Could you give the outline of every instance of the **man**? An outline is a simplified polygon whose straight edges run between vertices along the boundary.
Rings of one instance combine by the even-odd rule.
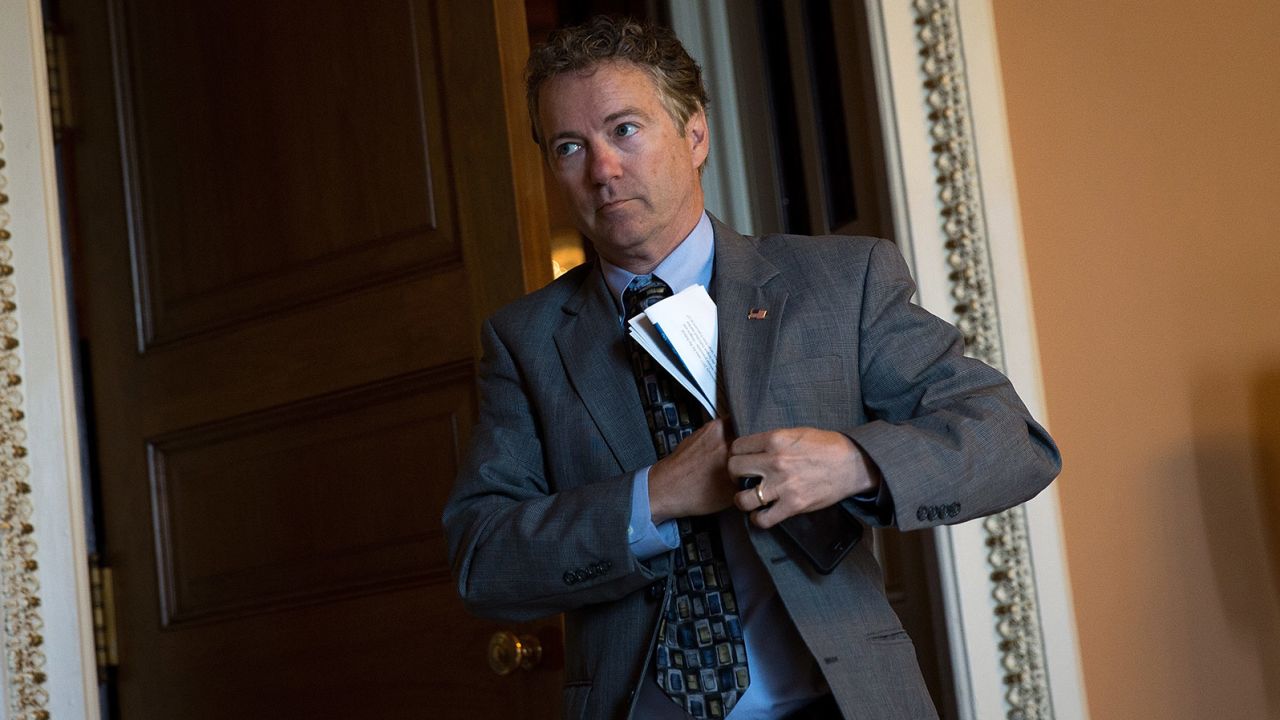
[[[990,514],[1033,497],[1059,472],[1058,450],[998,372],[964,356],[957,331],[909,302],[914,287],[894,245],[865,238],[743,237],[705,214],[699,174],[710,148],[700,70],[669,32],[599,17],[586,25],[559,31],[533,51],[526,76],[535,140],[598,258],[500,311],[484,325],[480,418],[444,520],[460,595],[476,614],[517,621],[565,613],[565,717],[582,718],[908,718],[937,717],[920,676],[914,650],[884,597],[879,570],[866,543],[857,544],[828,574],[818,571],[799,542],[775,527],[789,518],[841,517],[908,530]],[[706,421],[687,394],[643,356],[624,332],[624,321],[650,303],[695,284],[708,286],[717,304],[722,417]],[[739,478],[761,478],[744,490]]]

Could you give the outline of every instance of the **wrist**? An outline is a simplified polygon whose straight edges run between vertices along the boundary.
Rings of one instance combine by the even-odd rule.
[[[851,495],[868,495],[879,491],[882,481],[882,475],[877,465],[861,447],[854,440],[848,439],[853,449],[853,479],[854,491]]]
[[[656,525],[671,519],[672,515],[665,502],[665,495],[662,491],[665,474],[662,460],[650,467],[648,479],[648,497],[651,522]]]

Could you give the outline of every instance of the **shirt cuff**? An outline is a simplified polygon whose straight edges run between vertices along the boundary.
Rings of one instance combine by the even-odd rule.
[[[856,510],[872,518],[882,527],[889,527],[894,525],[895,507],[892,496],[887,484],[882,478],[878,489],[873,490],[851,496],[848,499]]]
[[[850,433],[843,433],[856,445],[868,464],[880,477],[878,488],[860,493],[846,498],[846,507],[868,521],[879,527],[890,527],[895,525],[895,505],[891,491],[882,471],[876,462]]]
[[[627,531],[630,548],[634,556],[639,560],[645,560],[676,548],[679,544],[679,532],[675,520],[668,520],[658,525],[653,524],[649,498],[648,480],[649,466],[635,472],[632,485],[631,512]]]

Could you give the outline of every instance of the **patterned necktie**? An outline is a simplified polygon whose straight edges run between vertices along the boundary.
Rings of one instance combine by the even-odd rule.
[[[660,623],[656,653],[656,681],[671,699],[696,718],[721,718],[728,714],[750,682],[740,617],[715,515],[678,519],[680,547],[675,556],[675,593],[669,597]],[[709,419],[700,404],[647,354],[635,341],[630,342],[632,365],[658,458],[664,457]],[[651,275],[636,276],[622,296],[628,320],[672,293],[667,283]]]

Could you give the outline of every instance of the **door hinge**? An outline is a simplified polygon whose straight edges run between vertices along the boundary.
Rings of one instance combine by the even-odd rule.
[[[65,35],[53,28],[47,27],[45,31],[45,42],[52,127],[55,140],[61,140],[73,127],[70,97],[70,88]]]
[[[89,565],[90,569],[92,612],[97,669],[100,681],[104,680],[107,670],[118,666],[118,651],[112,569],[104,563],[98,555],[90,555]]]

